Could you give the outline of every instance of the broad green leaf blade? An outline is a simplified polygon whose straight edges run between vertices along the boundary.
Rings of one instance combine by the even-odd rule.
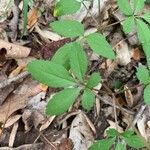
[[[144,4],[145,0],[133,0],[134,2],[134,14],[136,14],[141,11],[144,6],[145,2]]]
[[[101,77],[99,73],[98,72],[94,72],[94,74],[93,72],[89,79],[87,83],[87,87],[91,89],[92,88],[98,85],[98,84],[101,80]]]
[[[69,60],[70,52],[71,52],[73,47],[73,43],[72,42],[67,44],[66,44],[57,50],[57,51],[52,58],[51,61],[57,63],[66,67],[67,69],[69,65]]]
[[[143,47],[144,52],[146,56],[149,69],[150,69],[150,35],[149,37],[150,33],[150,30],[148,26],[146,25],[148,24],[146,24],[142,21],[138,19],[136,19],[136,23],[137,29],[138,37]]]
[[[70,106],[74,103],[75,100],[78,96],[80,92],[80,89],[78,88],[69,88],[67,89],[63,89],[65,90],[61,91],[55,95],[54,95],[52,99],[50,100],[49,101],[46,107],[46,114],[49,115],[60,115],[68,110]]]
[[[82,36],[84,32],[84,28],[82,24],[80,22],[73,20],[59,20],[61,21],[57,21],[50,23],[50,25],[53,31],[65,37],[72,38],[79,36]]]
[[[81,103],[83,108],[89,111],[90,110],[92,110],[90,109],[94,106],[95,100],[95,94],[89,89],[85,89],[83,94]]]
[[[110,139],[106,139],[100,140],[94,143],[89,149],[90,150],[110,150],[110,148],[113,144],[115,140],[115,138],[108,138]]]
[[[133,13],[133,12],[130,5],[128,0],[117,0],[119,8],[125,15],[132,15]]]
[[[144,101],[149,107],[150,105],[150,84],[146,86],[144,90]]]
[[[71,69],[75,76],[81,81],[83,81],[83,79],[87,70],[88,63],[86,54],[81,45],[79,44],[81,43],[73,42],[75,43],[71,43],[73,44],[72,49],[70,55],[70,63]]]
[[[112,138],[118,135],[118,134],[117,130],[113,129],[110,128],[110,129],[106,131],[107,133],[107,137],[110,137],[108,138],[112,137]]]
[[[129,129],[130,130],[127,130],[120,135],[124,136],[122,137],[129,138],[133,135],[134,135],[134,131]]]
[[[110,59],[115,59],[115,54],[113,50],[109,44],[106,40],[104,36],[102,34],[94,33],[92,35],[91,33],[88,37],[87,35],[87,41],[92,50],[97,54]]]
[[[128,137],[130,138],[124,137],[123,138],[128,145],[133,148],[141,148],[145,147],[145,145],[142,138],[141,138],[137,135],[131,135],[133,136]]]
[[[23,36],[26,32],[27,28],[28,14],[28,6],[29,0],[23,0],[23,17],[24,21],[23,28]]]
[[[145,66],[141,65],[137,68],[137,72],[136,75],[138,79],[140,82],[140,83],[145,84],[145,85],[149,83],[150,79],[149,71],[148,70]]]
[[[72,14],[76,12],[80,9],[81,5],[81,3],[76,0],[61,0],[58,2],[57,3],[54,10],[54,15],[55,17],[65,15]]]
[[[73,79],[65,68],[62,66],[53,62],[41,60],[36,60],[31,62],[30,62],[27,67],[29,72],[30,72],[33,77],[40,82],[45,84],[51,87],[66,87],[75,85],[75,83]]]
[[[117,143],[115,150],[126,150],[126,145],[123,143]]]
[[[134,16],[131,16],[127,18],[123,21],[123,29],[125,33],[130,33],[132,30],[135,24],[134,20]]]
[[[144,19],[149,23],[150,23],[150,11],[146,13],[141,17]]]

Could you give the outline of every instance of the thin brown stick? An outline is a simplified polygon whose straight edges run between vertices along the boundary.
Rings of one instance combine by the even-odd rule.
[[[30,74],[26,71],[21,73],[17,76],[12,78],[11,78],[7,80],[2,81],[0,84],[0,89],[1,89],[9,85],[13,82],[15,82],[19,80],[28,76]]]

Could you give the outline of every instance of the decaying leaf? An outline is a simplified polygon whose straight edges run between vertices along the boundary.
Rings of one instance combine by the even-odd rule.
[[[118,43],[115,47],[116,52],[117,54],[117,59],[116,57],[118,64],[125,66],[129,63],[131,62],[131,54],[130,49],[128,45],[125,41],[122,41]]]
[[[132,58],[135,60],[139,61],[141,57],[141,52],[139,48],[135,48],[134,50],[133,48]]]
[[[36,32],[44,39],[45,39],[45,41],[49,40],[56,41],[63,39],[63,37],[62,37],[56,33],[53,32],[48,30],[42,29],[44,30],[40,29],[40,28],[37,24],[35,27]]]
[[[2,105],[0,107],[0,122],[3,123],[6,121],[11,114],[20,109],[22,109],[26,106],[30,96],[36,95],[37,94],[42,91],[38,88],[38,83],[34,81],[30,80],[26,80],[23,85],[18,87],[14,92],[14,94],[10,95],[6,100],[6,102]]]
[[[28,56],[30,52],[31,49],[27,47],[22,46],[7,42],[3,40],[0,40],[0,49],[4,48],[6,51],[6,57],[15,59],[16,58],[23,58]]]
[[[127,85],[125,85],[124,88],[125,92],[125,96],[126,100],[128,106],[131,107],[133,106],[134,100],[133,96],[131,92],[131,89],[130,91]]]
[[[13,146],[15,139],[17,131],[19,126],[18,122],[16,122],[13,126],[12,130],[10,134],[9,143],[9,147],[13,147]]]
[[[38,9],[37,8],[33,8],[29,11],[28,16],[28,29],[32,28],[37,21],[38,19]]]
[[[9,127],[19,120],[21,117],[21,115],[13,115],[15,116],[11,116],[6,122],[4,126],[4,128],[8,128]]]
[[[78,149],[83,150],[88,149],[91,145],[93,143],[94,139],[93,133],[88,123],[87,122],[87,121],[85,117],[85,113],[84,115],[82,111],[81,113],[76,116],[71,125],[70,134],[69,133],[69,138],[72,139],[72,140],[74,144],[74,150],[80,150]]]
[[[12,12],[11,11],[11,9],[13,5],[14,1],[10,0],[1,0],[0,3],[0,22],[4,21],[7,17],[8,13]]]

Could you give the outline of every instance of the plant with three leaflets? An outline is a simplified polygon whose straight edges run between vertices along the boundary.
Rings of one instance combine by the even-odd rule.
[[[86,110],[90,110],[93,106],[95,101],[95,95],[92,89],[101,82],[101,77],[99,72],[93,72],[87,80],[86,75],[88,66],[88,62],[86,53],[81,44],[80,41],[75,41],[64,45],[58,50],[50,61],[38,60],[33,61],[28,64],[28,70],[35,79],[51,87],[56,88],[63,88],[63,90],[57,93],[53,97],[48,103],[46,107],[46,114],[51,115],[59,115],[67,111],[69,108],[75,101],[78,96],[81,95],[81,104]],[[74,39],[78,37],[85,38],[87,42],[93,51],[95,53],[104,57],[111,59],[115,59],[115,54],[111,47],[108,43],[103,35],[98,33],[93,33],[85,37],[84,36],[84,29],[83,24],[75,20],[61,20],[50,23],[52,30],[61,35],[68,38]],[[74,0],[60,0],[56,5],[54,12],[55,16],[59,16],[69,14],[75,13],[80,7],[80,3]],[[67,2],[71,3],[71,5],[68,5]]]
[[[150,23],[150,12],[146,12],[145,14],[141,15],[139,15],[139,14],[144,6],[145,2],[145,0],[131,0],[129,4],[129,1],[127,0],[116,0],[118,1],[118,5],[120,9],[124,14],[126,17],[126,18],[123,22],[123,29],[125,33],[129,33],[135,28],[136,28],[139,40],[143,47],[144,52],[146,56],[148,68],[150,69],[150,31],[149,27],[147,23]],[[150,94],[150,79],[149,70],[145,67],[141,65],[137,68],[137,78],[139,79],[140,83],[144,84],[146,86],[144,90],[144,102],[148,105],[150,105],[150,98],[149,100]],[[131,6],[130,4],[131,2]]]

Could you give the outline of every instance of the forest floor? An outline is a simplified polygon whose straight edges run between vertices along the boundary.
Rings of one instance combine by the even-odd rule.
[[[74,146],[74,150],[87,150],[95,140],[105,139],[107,129],[112,128],[122,132],[131,127],[148,142],[150,142],[150,108],[144,103],[143,96],[144,85],[140,84],[136,76],[136,68],[141,64],[146,65],[146,58],[138,39],[135,30],[129,34],[124,34],[121,23],[124,17],[118,8],[115,0],[101,0],[100,10],[96,0],[92,2],[88,1],[81,5],[81,9],[76,13],[70,16],[56,17],[53,16],[54,4],[54,0],[40,0],[30,1],[28,7],[27,31],[23,34],[24,27],[23,6],[23,0],[15,0],[10,2],[9,0],[1,0],[0,3],[0,150],[72,150]],[[59,116],[47,116],[45,113],[45,107],[50,97],[59,91],[59,89],[53,89],[33,79],[26,69],[27,64],[33,60],[38,59],[50,60],[58,49],[65,44],[71,42],[72,39],[63,37],[52,31],[48,24],[54,21],[68,18],[75,19],[83,24],[87,34],[97,32],[97,24],[101,25],[102,32],[116,53],[116,60],[110,60],[98,56],[92,52],[87,44],[84,45],[89,61],[89,70],[90,74],[95,71],[100,71],[103,81],[95,88],[99,96],[96,100],[94,107],[89,111],[84,110],[77,101],[67,112]],[[150,4],[145,4],[143,12],[150,10]]]

